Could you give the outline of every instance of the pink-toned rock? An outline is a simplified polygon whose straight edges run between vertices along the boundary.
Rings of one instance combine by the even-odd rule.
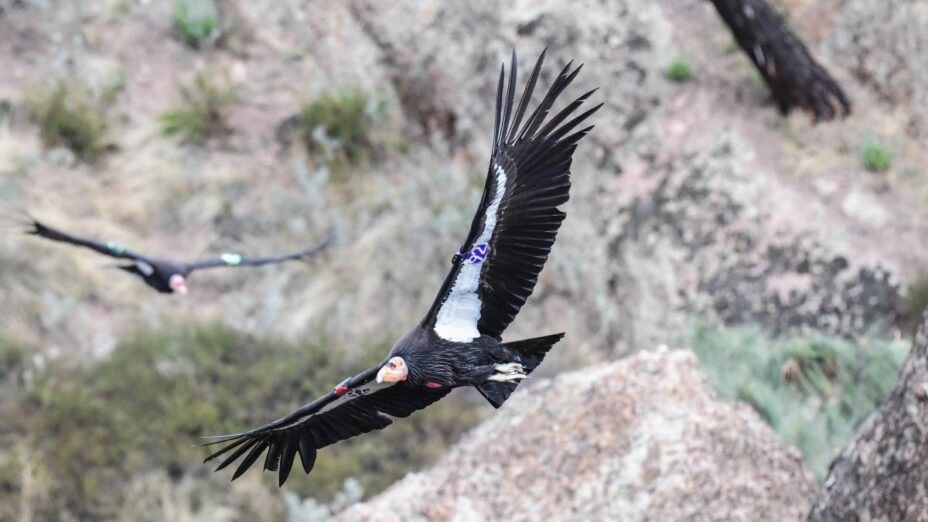
[[[643,352],[624,360],[567,374],[520,391],[491,419],[476,429],[430,470],[409,475],[377,497],[339,514],[340,521],[415,521],[656,520],[799,520],[806,514],[817,485],[795,450],[785,446],[779,437],[747,406],[720,400],[711,389],[691,351]]]

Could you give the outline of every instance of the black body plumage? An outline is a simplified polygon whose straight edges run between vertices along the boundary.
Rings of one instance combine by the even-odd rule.
[[[339,384],[332,392],[271,423],[246,432],[220,437],[209,444],[224,444],[205,460],[222,459],[217,471],[240,460],[232,480],[248,470],[265,451],[264,469],[278,472],[280,485],[286,481],[297,454],[307,474],[312,470],[317,451],[329,444],[388,426],[395,417],[404,417],[437,401],[458,386],[475,386],[494,407],[500,407],[524,377],[533,372],[563,333],[504,344],[501,336],[532,292],[566,214],[557,208],[569,199],[571,158],[579,142],[593,127],[579,127],[600,105],[576,115],[576,111],[595,91],[585,93],[549,119],[555,101],[581,71],[569,63],[561,71],[537,107],[529,113],[529,105],[545,56],[543,51],[531,73],[521,99],[515,104],[516,58],[514,53],[507,87],[504,65],[497,92],[493,147],[484,193],[464,244],[453,257],[450,270],[425,318],[396,343],[381,363]],[[378,377],[400,360],[408,372],[397,382],[380,382]]]

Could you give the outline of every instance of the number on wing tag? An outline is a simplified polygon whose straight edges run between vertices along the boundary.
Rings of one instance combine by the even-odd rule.
[[[468,263],[475,264],[479,264],[485,260],[489,252],[489,247],[487,243],[481,243],[477,245],[465,256]]]

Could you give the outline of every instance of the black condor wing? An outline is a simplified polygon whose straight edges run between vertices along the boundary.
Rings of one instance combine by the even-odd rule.
[[[453,260],[452,267],[422,324],[446,340],[467,343],[483,334],[499,339],[534,289],[538,276],[544,265],[565,215],[558,207],[569,199],[571,160],[578,143],[593,127],[575,129],[599,108],[601,104],[574,116],[575,112],[595,91],[584,93],[551,118],[547,118],[557,98],[576,77],[582,66],[572,69],[570,62],[558,75],[540,103],[522,125],[545,55],[543,51],[532,71],[525,89],[514,112],[517,66],[514,52],[506,96],[504,65],[498,83],[493,149],[483,196],[466,240]]]
[[[26,233],[54,241],[84,247],[110,257],[151,263],[151,259],[131,251],[116,243],[112,242],[103,242],[79,237],[68,234],[45,224],[35,219],[30,217]]]
[[[263,469],[278,472],[278,485],[283,485],[289,475],[298,454],[305,473],[309,474],[313,468],[318,450],[333,443],[389,426],[395,417],[405,417],[439,400],[449,392],[450,388],[432,389],[410,385],[406,382],[376,384],[375,379],[379,365],[346,380],[333,391],[301,407],[292,413],[268,424],[242,433],[220,437],[210,444],[225,444],[220,449],[206,458],[205,462],[222,458],[216,472],[241,459],[232,477],[233,481],[246,471],[266,452]]]
[[[318,243],[308,248],[292,253],[274,256],[260,257],[245,257],[241,255],[233,253],[222,254],[219,258],[187,263],[184,266],[190,271],[217,267],[258,266],[280,263],[293,260],[306,260],[311,257],[320,252],[330,245],[335,235],[330,233],[327,237]]]

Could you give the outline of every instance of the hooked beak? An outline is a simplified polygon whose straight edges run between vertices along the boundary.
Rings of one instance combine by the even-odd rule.
[[[408,376],[408,368],[403,358],[398,356],[390,359],[378,372],[376,379],[377,384],[380,384],[384,382],[391,383],[395,383],[407,380]]]
[[[169,279],[169,287],[176,293],[183,295],[187,295],[188,291],[188,286],[187,288],[185,277],[179,274],[173,274]]]

